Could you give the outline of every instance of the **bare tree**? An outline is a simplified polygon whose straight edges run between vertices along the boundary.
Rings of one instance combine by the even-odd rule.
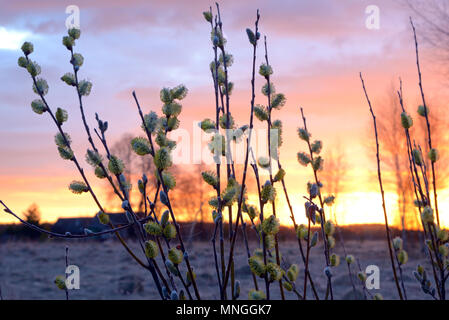
[[[125,133],[111,146],[111,153],[119,157],[123,162],[125,166],[123,173],[125,175],[126,179],[131,185],[136,186],[138,180],[142,178],[142,173],[147,173],[148,179],[152,179],[148,185],[150,194],[152,190],[155,190],[156,186],[155,176],[151,174],[154,170],[153,160],[148,156],[137,156],[131,146],[131,140],[136,136],[129,133]],[[137,207],[139,212],[142,212],[144,204],[144,200],[142,195],[137,188],[133,188],[130,193],[130,201],[133,206]],[[117,199],[112,189],[108,187],[107,197],[110,208],[120,208],[121,204],[116,201]],[[132,203],[133,199],[138,199]]]
[[[324,167],[326,169],[321,172],[321,178],[324,184],[324,189],[328,193],[333,195],[337,198],[344,191],[348,166],[347,164],[345,151],[339,142],[338,142],[326,152]],[[333,215],[333,220],[337,222],[337,213],[336,206],[331,206],[331,212]]]
[[[413,186],[409,183],[410,179],[409,169],[409,161],[407,153],[404,132],[400,121],[400,117],[402,112],[394,86],[392,85],[388,91],[386,97],[380,104],[378,121],[379,133],[379,138],[383,151],[383,161],[387,168],[389,174],[385,175],[385,180],[387,187],[393,190],[397,196],[397,210],[398,214],[395,217],[394,225],[400,225],[404,238],[407,227],[415,229],[419,227],[416,211],[413,207]]]
[[[386,188],[396,193],[397,197],[397,214],[395,217],[394,224],[401,227],[404,237],[406,229],[419,229],[420,225],[418,213],[414,206],[413,185],[410,184],[411,179],[409,171],[409,162],[406,147],[404,131],[400,121],[402,112],[396,91],[393,85],[387,91],[387,95],[378,103],[379,107],[378,115],[377,119],[379,131],[379,140],[382,146],[383,152],[382,163],[386,166],[385,177]],[[449,158],[447,152],[448,137],[445,131],[449,123],[448,118],[445,114],[444,109],[435,102],[429,108],[429,118],[432,128],[432,141],[435,136],[435,145],[439,151],[440,159],[434,164],[438,167],[437,186],[437,190],[446,187],[449,176]],[[414,126],[409,130],[419,139],[415,141],[417,145],[421,146],[425,155],[428,153],[427,138],[427,133],[425,119],[416,113],[418,105],[406,104],[407,109],[413,117],[414,121]],[[374,150],[372,144],[368,146],[369,152],[374,154]],[[429,161],[427,157],[424,157],[426,161]],[[430,162],[426,164],[430,167]]]
[[[428,44],[434,49],[436,54],[442,62],[446,63],[449,59],[449,0],[402,0],[410,10],[410,12],[416,22],[418,28],[423,39]]]

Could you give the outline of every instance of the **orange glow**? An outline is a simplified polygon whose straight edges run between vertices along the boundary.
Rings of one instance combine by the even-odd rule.
[[[262,4],[261,32],[268,35],[268,44],[276,91],[286,94],[287,104],[279,111],[274,111],[273,118],[283,120],[283,145],[280,151],[281,163],[287,172],[286,184],[298,223],[305,223],[304,202],[307,181],[312,180],[311,169],[302,167],[296,160],[296,153],[307,148],[295,132],[301,124],[299,106],[303,107],[313,139],[323,140],[323,157],[339,143],[345,152],[349,167],[344,179],[344,190],[337,196],[334,209],[326,208],[326,213],[335,212],[339,225],[385,223],[376,174],[376,160],[365,145],[373,143],[372,123],[357,74],[362,70],[375,111],[380,109],[384,96],[390,92],[392,83],[397,90],[399,75],[403,81],[406,106],[413,116],[420,101],[413,43],[406,10],[385,2],[383,10],[392,14],[383,20],[381,31],[371,31],[363,27],[364,9],[362,2],[344,5],[335,12],[321,8],[319,4],[305,4],[301,1],[293,1],[284,7],[267,2]],[[144,112],[160,111],[159,88],[184,83],[189,89],[180,117],[181,127],[191,132],[194,121],[215,117],[214,91],[209,68],[213,55],[210,45],[210,31],[200,14],[210,6],[197,3],[140,2],[137,8],[119,0],[112,8],[107,0],[94,5],[86,3],[83,9],[92,13],[77,47],[87,59],[80,72],[83,78],[93,78],[94,88],[92,94],[84,99],[87,120],[93,131],[95,111],[109,122],[108,137],[110,146],[125,132],[141,135],[139,119],[131,94],[133,89],[137,92]],[[0,88],[0,149],[0,198],[18,215],[35,202],[43,212],[43,220],[53,222],[59,217],[93,216],[98,210],[89,194],[75,195],[66,188],[71,181],[80,179],[72,163],[60,159],[53,142],[55,128],[46,114],[38,116],[30,110],[29,103],[35,98],[28,75],[17,67],[18,51],[6,52],[0,48],[0,77],[5,76],[4,89]],[[63,87],[59,78],[69,68],[67,53],[49,30],[60,30],[60,36],[65,31],[62,25],[53,26],[52,14],[58,11],[50,6],[39,8],[38,22],[29,24],[49,27],[32,31],[36,43],[34,57],[45,70],[51,89],[47,97],[53,110],[62,105],[71,115],[64,128],[73,137],[73,148],[102,204],[107,204],[105,183],[95,178],[91,169],[83,160],[88,145],[80,116],[77,98],[72,88]],[[230,109],[238,126],[249,122],[251,48],[247,42],[245,28],[253,23],[256,5],[230,0],[222,5],[229,51],[234,55],[234,63],[228,72],[235,88],[231,96]],[[423,43],[421,56],[426,98],[448,102],[447,79],[434,59],[433,53]],[[6,14],[11,13],[11,20],[24,21],[24,11],[27,19],[37,13],[32,6],[11,2],[4,9]],[[449,226],[449,189],[439,190],[440,219],[444,226]],[[277,187],[278,215],[283,225],[291,225],[290,215],[282,189]],[[386,186],[387,214],[391,224],[395,223],[397,196]],[[256,103],[266,104],[266,97],[260,93],[265,79],[256,75]],[[11,216],[1,213],[0,223],[16,222]],[[257,66],[263,61],[263,46],[259,46]],[[258,203],[254,193],[248,197],[252,204]],[[393,174],[383,170],[386,179]],[[255,120],[255,128],[262,124]],[[329,8],[335,4],[328,0]]]

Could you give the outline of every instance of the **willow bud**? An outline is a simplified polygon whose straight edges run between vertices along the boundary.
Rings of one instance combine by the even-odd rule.
[[[21,49],[25,55],[26,56],[27,56],[33,52],[34,51],[34,47],[32,43],[30,42],[24,42],[21,48]]]
[[[77,28],[70,28],[68,31],[68,35],[72,38],[76,40],[77,39],[79,39],[81,32],[81,30]]]
[[[322,141],[316,140],[311,144],[311,146],[312,152],[316,154],[319,154],[321,151],[323,146]]]
[[[256,37],[254,33],[251,29],[247,28],[246,31],[248,38],[249,42],[254,45],[255,45],[257,40],[256,41]]]
[[[32,101],[31,106],[33,111],[38,114],[43,114],[46,110],[47,112],[47,108],[44,102],[40,99],[36,99]]]
[[[444,244],[439,246],[439,252],[441,256],[446,257],[447,257],[449,253],[449,249],[447,245]]]
[[[169,202],[167,194],[162,190],[161,190],[159,194],[159,196],[161,203],[167,206],[168,206]]]
[[[174,239],[176,237],[177,233],[175,226],[169,223],[163,229],[163,235],[168,239]]]
[[[284,169],[281,168],[276,174],[273,179],[274,182],[282,181],[284,178],[286,173]]]
[[[103,168],[99,166],[96,166],[95,169],[94,174],[95,172],[95,174],[99,179],[103,179],[107,177],[107,174]]]
[[[347,263],[348,264],[352,264],[355,260],[354,256],[352,255],[347,255],[345,259]]]
[[[98,218],[101,224],[106,225],[108,225],[110,223],[110,219],[109,215],[102,211],[100,211],[97,215]]]
[[[337,267],[340,263],[340,259],[339,255],[335,254],[332,254],[329,259],[330,259],[330,263],[332,267]]]
[[[37,63],[33,61],[29,61],[26,66],[27,70],[32,77],[35,77],[41,73],[41,67]]]
[[[308,235],[308,231],[306,226],[302,224],[298,226],[296,231],[298,239],[302,240],[306,239]]]
[[[267,218],[263,220],[262,225],[262,229],[265,234],[276,234],[279,232],[280,226],[279,219],[277,218],[273,215],[272,215]]]
[[[170,300],[179,300],[179,298],[178,294],[176,290],[173,290],[170,295]]]
[[[153,221],[150,221],[143,225],[145,231],[149,234],[155,236],[160,236],[162,233],[162,226],[157,223]]]
[[[323,168],[324,159],[320,156],[318,156],[314,158],[312,162],[312,166],[315,171],[321,171]]]
[[[61,125],[68,120],[68,112],[65,110],[61,108],[57,108],[57,111],[55,113],[55,117],[59,125]]]
[[[157,257],[159,253],[159,249],[157,244],[155,241],[151,240],[145,242],[145,253],[148,258],[153,259]]]
[[[71,191],[76,194],[80,194],[84,192],[88,192],[89,190],[88,186],[83,182],[81,181],[72,181],[69,186],[70,191]]]
[[[66,290],[67,289],[66,284],[66,280],[64,276],[57,276],[54,281],[54,282],[58,289],[62,290]]]
[[[335,230],[335,226],[331,220],[327,220],[324,225],[324,230],[326,234],[326,235],[330,236],[334,234]]]
[[[86,80],[81,80],[79,83],[79,87],[78,85],[80,95],[84,96],[88,96],[90,93],[92,88],[92,84],[90,81]]]
[[[74,156],[74,154],[71,148],[67,146],[59,147],[58,145],[58,151],[61,158],[65,160],[73,160]]]
[[[301,139],[307,142],[310,140],[311,135],[307,130],[303,128],[299,128],[298,130],[298,134],[300,138]]]
[[[124,170],[124,166],[123,161],[114,155],[112,155],[109,160],[108,167],[109,171],[114,174],[116,175],[120,175],[123,171]]]
[[[168,253],[168,258],[176,265],[182,263],[183,259],[183,255],[182,251],[176,248],[171,248]]]
[[[261,192],[261,199],[263,204],[267,203],[269,201],[273,202],[274,201],[276,196],[276,192],[274,188],[271,184],[270,181],[266,181],[266,182],[263,186]]]
[[[304,166],[308,166],[307,165],[312,162],[311,161],[310,156],[304,152],[298,152],[297,154],[297,158],[299,163]]]
[[[192,277],[189,271],[187,269],[186,276],[186,282],[187,286],[191,286],[190,285],[192,282]],[[195,280],[196,278],[196,273],[192,270],[193,279]]]
[[[310,243],[310,247],[314,247],[317,244],[318,240],[318,233],[319,232],[315,231],[311,239]]]
[[[281,280],[284,273],[284,272],[282,269],[278,264],[269,262],[271,263],[267,263],[266,268],[266,270],[269,276],[271,281],[277,281]]]
[[[335,200],[335,196],[334,195],[330,195],[326,197],[325,196],[324,200],[323,200],[326,205],[331,206],[333,205]]]
[[[162,215],[160,220],[160,224],[163,226],[164,226],[168,223],[169,217],[169,211],[167,210],[165,210]]]
[[[400,250],[397,255],[399,263],[402,265],[406,263],[408,260],[408,255],[406,251],[404,250]]]
[[[167,259],[165,262],[165,264],[170,273],[171,273],[176,276],[180,275],[179,274],[179,273],[177,269],[171,260]]]
[[[299,268],[297,264],[292,264],[288,270],[287,271],[287,277],[290,281],[295,282],[299,274]]]
[[[22,56],[18,58],[18,65],[23,68],[27,68],[28,62],[26,58]]]
[[[131,140],[131,146],[134,152],[138,155],[143,156],[148,154],[151,153],[151,148],[148,139],[141,137],[137,137]]]
[[[430,112],[428,107],[427,106],[425,107],[422,105],[421,104],[418,108],[417,112],[420,116],[425,117],[429,115],[429,111]]]
[[[407,129],[411,128],[413,124],[413,120],[410,115],[409,116],[406,112],[402,112],[401,115],[401,123],[403,128]]]
[[[44,96],[48,93],[49,88],[48,84],[46,80],[42,78],[36,78],[36,83],[33,84],[33,90],[36,94]]]
[[[216,188],[218,183],[216,174],[210,171],[205,171],[207,172],[202,172],[202,176],[204,181],[208,184]]]
[[[264,77],[267,78],[272,74],[273,74],[273,71],[271,66],[266,64],[262,64],[259,69],[259,74]]]
[[[261,121],[267,121],[269,117],[268,113],[265,107],[260,105],[256,105],[258,106],[254,106],[254,115]]]
[[[374,293],[373,299],[376,300],[384,300],[383,296],[381,295],[383,294],[377,293],[375,295]]]
[[[412,156],[413,160],[416,165],[421,166],[423,163],[422,155],[419,149],[413,149],[412,152]]]
[[[209,11],[205,11],[204,13],[203,11],[203,16],[207,22],[212,22],[212,13]]]
[[[258,209],[254,206],[249,206],[248,209],[248,215],[252,221],[254,219],[259,215],[259,213]]]
[[[433,148],[429,150],[428,156],[432,163],[435,163],[439,158],[439,154],[437,149]]]
[[[75,77],[73,73],[65,73],[61,78],[61,80],[67,84],[67,85],[74,86],[76,85],[76,82]]]
[[[74,53],[72,58],[71,61],[70,61],[73,66],[78,69],[82,66],[84,62],[84,58],[81,54],[77,53]]]
[[[365,282],[367,278],[367,276],[365,272],[361,271],[357,273],[357,276],[361,282],[365,283]]]
[[[261,257],[253,256],[249,258],[248,259],[248,263],[252,272],[253,273],[257,276],[259,276],[259,277],[265,274],[266,270],[265,266],[263,262],[260,258]]]
[[[434,221],[434,217],[433,210],[430,206],[426,206],[423,210],[421,214],[422,221],[427,224],[428,223],[433,223]]]
[[[442,229],[438,229],[437,234],[438,239],[444,242],[446,242],[449,238],[449,234],[447,230]]]
[[[274,95],[271,101],[271,107],[278,110],[285,105],[286,101],[286,98],[284,94],[283,93],[279,93]]]
[[[199,127],[204,131],[206,132],[210,130],[214,130],[216,126],[215,122],[210,119],[205,119],[199,123]]]
[[[144,124],[142,124],[142,128],[145,132],[147,129],[149,133],[153,133],[155,131],[158,124],[158,118],[157,114],[153,111],[150,112],[150,113],[144,116]]]
[[[266,296],[264,292],[259,290],[255,290],[253,289],[249,291],[248,296],[249,300],[262,300],[266,299]]]
[[[261,91],[264,96],[274,95],[276,92],[276,90],[274,84],[271,82],[270,82],[263,85]]]
[[[402,250],[403,246],[403,240],[399,237],[395,237],[392,242],[393,246],[394,249],[397,250]]]
[[[69,50],[72,50],[74,45],[75,45],[75,43],[74,39],[70,36],[64,36],[62,40],[63,45]]]
[[[170,153],[168,149],[164,147],[163,147],[156,151],[153,161],[154,160],[155,167],[161,170],[166,169],[172,165],[172,161]]]
[[[274,248],[275,246],[275,239],[274,235],[270,234],[266,234],[264,238],[265,240],[265,248],[269,250]]]
[[[336,241],[334,237],[329,235],[328,237],[327,235],[327,239],[328,247],[331,249],[335,247]]]

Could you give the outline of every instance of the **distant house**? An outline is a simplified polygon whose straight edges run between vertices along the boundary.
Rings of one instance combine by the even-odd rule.
[[[94,232],[100,232],[109,229],[109,226],[102,225],[96,216],[92,217],[64,218],[59,218],[56,223],[52,226],[51,231],[57,233],[64,234],[67,232],[74,234],[84,234],[84,229],[86,228]],[[110,220],[113,225],[117,227],[117,226],[124,225],[129,223],[127,218],[124,213],[109,213]],[[120,231],[120,235],[124,237],[132,237],[136,234],[131,226],[130,228]],[[101,238],[108,238],[111,234],[101,236]]]

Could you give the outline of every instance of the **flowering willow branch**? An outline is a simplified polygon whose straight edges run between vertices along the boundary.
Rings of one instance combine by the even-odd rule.
[[[425,118],[426,122],[427,130],[427,134],[429,150],[429,156],[431,152],[432,153],[437,153],[436,149],[433,149],[432,145],[431,132],[430,124],[428,115],[429,111],[425,99],[422,83],[422,78],[419,60],[418,44],[417,40],[416,31],[413,22],[412,18],[410,16],[410,23],[413,31],[415,47],[416,58],[416,62],[418,74],[420,91],[423,104],[423,114]],[[437,198],[436,180],[435,165],[433,160],[431,159],[432,176],[432,180],[434,197],[434,202],[435,210],[437,221],[438,226],[440,226],[439,214]]]
[[[167,206],[176,231],[176,236],[179,242],[184,260],[185,260],[189,276],[193,285],[195,293],[197,299],[200,300],[200,296],[195,279],[196,277],[193,272],[188,254],[185,248],[181,233],[180,227],[176,220],[168,193],[169,190],[166,184],[161,168],[170,162],[171,164],[170,156],[164,147],[161,147],[156,154],[153,144],[152,137],[138,100],[135,91],[132,92],[142,123],[142,127],[147,135],[149,146],[148,152],[154,159],[157,168],[156,172],[163,189],[160,193],[161,202]],[[162,90],[161,96],[164,95],[166,91]]]
[[[41,99],[34,100],[31,105],[34,112],[40,114],[48,112],[58,129],[59,133],[55,136],[55,140],[58,146],[58,150],[62,158],[73,161],[75,164],[83,180],[81,183],[74,181],[70,186],[71,190],[76,193],[89,192],[100,210],[100,212],[104,212],[103,208],[85,176],[84,171],[80,165],[73,151],[70,146],[71,141],[67,133],[63,132],[62,125],[67,119],[68,115],[65,110],[58,108],[55,115],[51,110],[44,96],[48,91],[48,84],[45,79],[36,77],[41,73],[41,68],[37,63],[30,60],[29,56],[34,50],[33,46],[30,42],[25,42],[22,47],[25,57],[20,57],[18,61],[19,66],[27,69],[33,81],[33,90],[38,94]],[[63,37],[63,43],[67,46],[73,46],[75,38],[79,38],[80,31],[77,29],[69,29],[69,36]],[[136,256],[117,232],[116,236],[130,255],[140,264],[145,266]],[[90,93],[91,83],[85,81],[83,88],[83,94],[87,95]],[[115,227],[109,222],[111,228]]]
[[[290,213],[290,217],[293,223],[294,229],[297,234],[297,238],[299,250],[301,255],[301,256],[302,261],[305,267],[307,263],[306,256],[305,256],[302,244],[300,235],[298,234],[300,230],[293,213],[293,208],[290,201],[286,186],[285,179],[286,178],[282,178],[281,182],[286,200]],[[308,268],[305,272],[305,277],[309,278],[311,288],[312,288],[313,293],[316,300],[320,300],[317,292],[312,278]],[[278,159],[278,167],[280,171],[283,170],[280,161],[280,159]],[[306,291],[303,292],[304,296],[304,300],[306,297]]]
[[[274,181],[272,171],[272,157],[279,158],[277,153],[276,155],[272,154],[271,132],[272,128],[271,116],[272,108],[272,91],[270,79],[270,72],[265,77],[267,84],[267,99],[268,117],[267,121],[268,149],[268,156],[270,184],[274,186]],[[278,237],[275,233],[275,245],[276,259],[276,263],[280,266],[279,246],[278,241]],[[270,66],[268,59],[267,40],[265,35],[264,37],[265,59],[267,68]],[[284,289],[283,291],[282,280],[279,280],[279,286],[282,300],[285,300]],[[276,217],[276,208],[275,201],[272,201],[272,211],[274,216]],[[276,153],[279,151],[276,147]]]
[[[112,180],[111,177],[105,167],[93,140],[90,131],[85,115],[82,99],[83,95],[87,95],[90,90],[91,83],[85,80],[82,80],[82,88],[80,84],[78,77],[78,73],[80,69],[84,62],[84,59],[82,55],[78,53],[74,53],[72,44],[66,43],[66,48],[70,51],[71,57],[70,63],[72,64],[74,74],[66,73],[61,79],[69,85],[74,86],[76,90],[79,102],[79,106],[82,120],[88,140],[96,157],[98,154],[98,160],[96,165],[101,168],[105,176],[111,185],[115,193],[120,199],[122,201],[124,200],[123,196],[120,194],[116,186]],[[92,154],[89,149],[87,152],[87,159]],[[75,39],[79,38],[79,33],[77,37],[73,38]]]
[[[298,131],[300,138],[307,143],[309,153],[306,165],[310,162],[313,170],[315,183],[309,187],[309,191],[312,200],[313,196],[318,196],[320,207],[318,210],[320,218],[320,223],[324,246],[324,253],[326,261],[326,266],[325,273],[327,277],[327,284],[326,298],[327,300],[329,292],[332,300],[333,298],[333,294],[331,277],[332,277],[329,267],[334,266],[338,266],[339,262],[339,258],[336,254],[330,255],[330,240],[335,228],[331,221],[327,222],[324,210],[324,204],[326,203],[321,194],[321,190],[322,185],[318,178],[318,171],[322,169],[323,160],[320,156],[314,157],[314,153],[320,153],[322,148],[322,142],[317,140],[313,143],[313,147],[310,141],[310,134],[308,130],[305,116],[302,107],[300,109],[304,127],[299,129]],[[309,201],[311,204],[310,209],[315,209],[310,212],[315,215],[316,205]],[[309,222],[312,218],[314,223],[315,216],[311,216],[307,211]],[[300,154],[298,154],[298,159],[300,158]],[[305,210],[309,211],[307,206]]]
[[[406,112],[403,101],[402,86],[402,82],[400,79],[400,87],[398,91],[399,102],[402,109],[401,120],[401,124],[404,129],[407,145],[407,151],[409,162],[409,168],[417,204],[423,229],[424,236],[426,240],[426,249],[429,255],[435,284],[438,293],[439,299],[445,300],[445,283],[447,278],[445,274],[446,270],[447,260],[444,261],[448,255],[447,242],[449,238],[447,231],[434,226],[434,216],[430,201],[430,196],[426,165],[423,157],[421,148],[414,143],[412,147],[410,129],[413,125],[413,118]],[[435,290],[427,279],[426,270],[419,265],[414,273],[415,277],[420,284],[423,292],[430,295],[436,300]],[[396,257],[400,268],[402,260],[407,261],[407,255],[402,250],[402,240],[398,237],[393,240],[393,245],[398,252]],[[436,153],[429,153],[429,157],[432,162],[437,161]],[[426,113],[425,108],[418,108],[418,114],[423,117]],[[419,176],[418,167],[420,168],[421,176]],[[424,187],[421,182],[421,178],[424,184]],[[405,290],[403,285],[404,294],[405,296]]]
[[[258,25],[260,16],[258,10],[257,10],[255,26],[255,30],[254,33],[251,29],[247,29],[248,38],[253,47],[252,77],[251,80],[252,91],[251,98],[251,110],[250,115],[249,132],[247,140],[246,138],[246,143],[245,164],[244,164],[242,181],[240,189],[240,195],[238,199],[238,207],[236,220],[235,225],[235,230],[238,230],[239,223],[242,218],[242,208],[245,185],[247,173],[250,146],[253,126],[254,107],[255,91],[255,66],[256,58],[257,40],[259,39],[260,35],[258,31]],[[228,263],[222,285],[222,291],[225,291],[229,277],[230,273],[230,269],[233,260],[235,243],[237,235],[237,232],[234,232],[232,240],[230,246]]]
[[[267,249],[266,236],[263,228],[260,232],[260,239],[262,244],[263,258],[263,263],[265,267],[263,271],[263,276],[265,283],[266,295],[266,299],[269,300],[270,298],[270,284],[267,273],[266,269],[267,261]],[[261,186],[257,166],[255,160],[254,163],[251,163],[251,166],[253,169],[257,185],[258,194],[259,202],[259,208],[260,212],[259,216],[260,224],[262,225],[264,218],[264,204],[262,201]],[[251,267],[251,262],[250,265]]]
[[[224,243],[222,209],[221,190],[221,162],[219,158],[220,154],[216,154],[214,158],[216,161],[216,174],[217,178],[214,186],[217,196],[217,209],[214,220],[214,223],[218,226],[219,232],[220,262],[221,260],[221,277],[218,267],[218,259],[215,259],[216,266],[221,299],[226,300],[226,291],[222,284],[224,279],[225,269]],[[215,134],[219,133],[220,116],[219,91],[219,85],[218,72],[219,68],[218,51],[218,41],[213,41],[214,60],[210,69],[214,85],[216,119],[215,122]],[[204,12],[203,14],[207,21],[209,21],[211,26],[211,34],[216,35],[218,32],[217,18],[215,16],[215,26],[213,20],[212,8],[210,7],[209,12]],[[214,231],[214,235],[212,243],[215,251],[215,246],[216,228]],[[212,130],[213,124],[210,127]]]

